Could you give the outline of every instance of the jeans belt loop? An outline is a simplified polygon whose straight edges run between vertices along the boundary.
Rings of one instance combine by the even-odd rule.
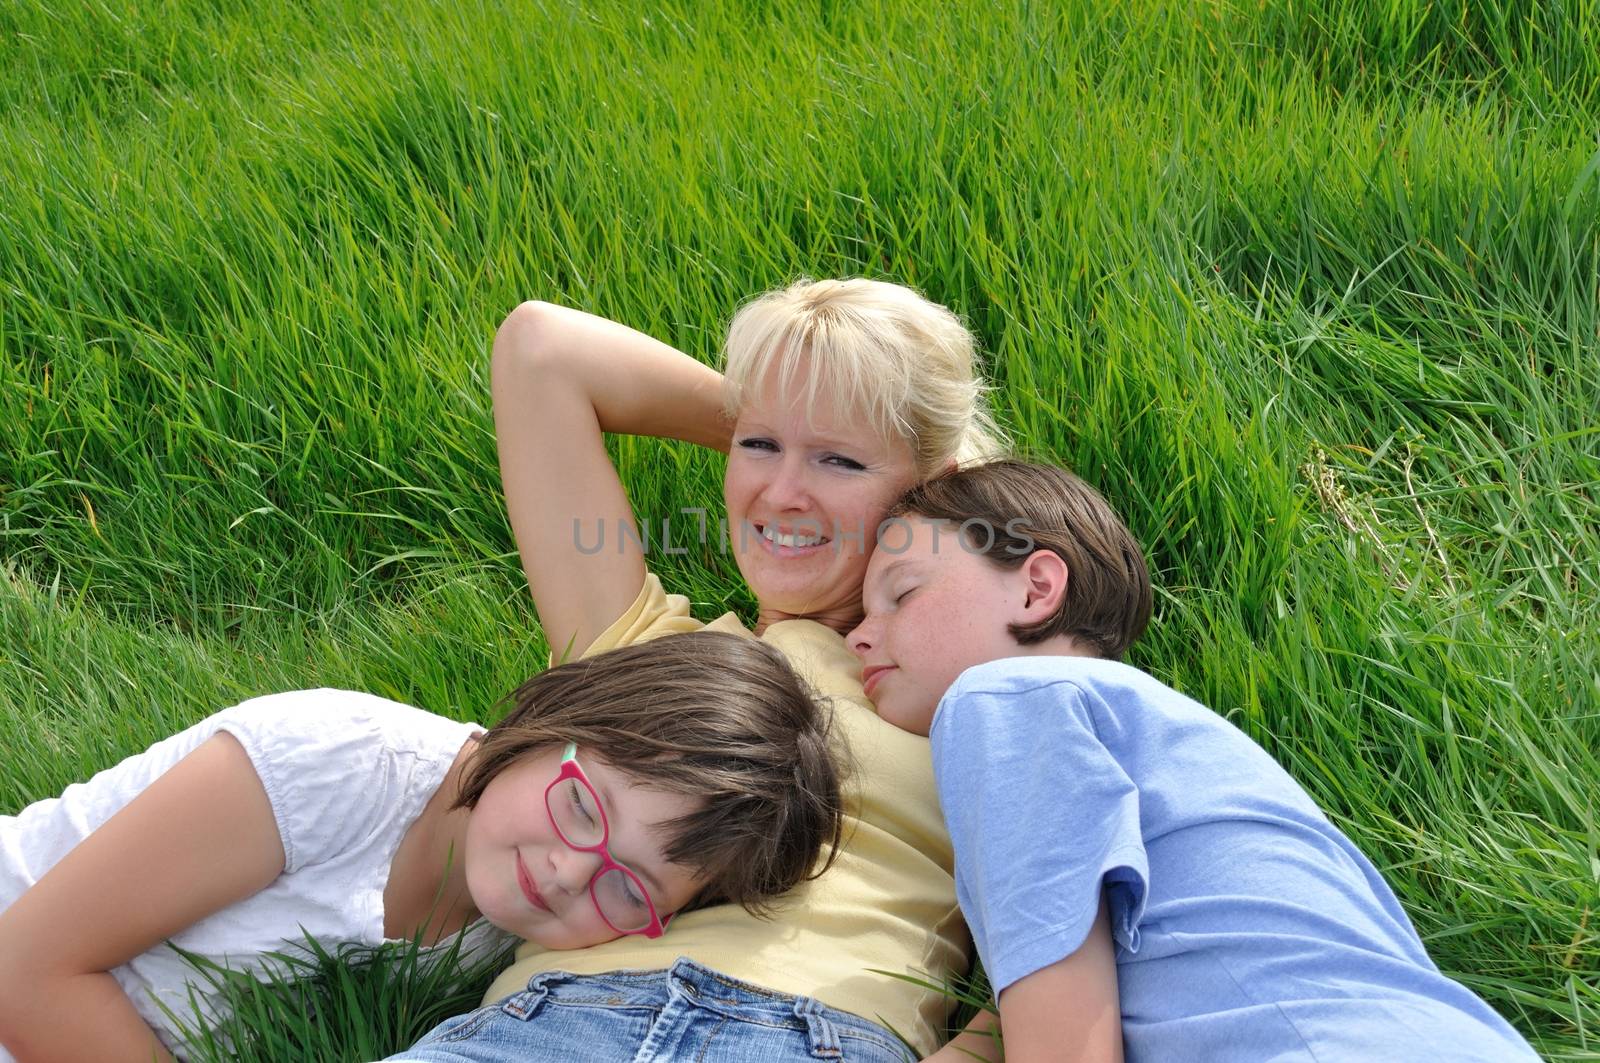
[[[801,997],[794,1005],[794,1013],[805,1021],[812,1057],[824,1059],[842,1059],[842,1048],[836,1028],[827,1015],[825,1006],[815,998]]]
[[[501,1006],[502,1012],[520,1020],[526,1020],[539,1010],[540,1006],[548,995],[550,983],[564,980],[566,976],[562,972],[545,972],[532,977],[524,991],[510,995]]]

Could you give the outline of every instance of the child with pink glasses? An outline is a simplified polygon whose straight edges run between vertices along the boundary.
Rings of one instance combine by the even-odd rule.
[[[228,709],[0,823],[0,1058],[148,1060],[184,1053],[182,1023],[222,1018],[223,1000],[172,945],[220,965],[264,976],[275,953],[304,954],[307,937],[327,949],[417,938],[435,962],[455,935],[466,931],[457,959],[522,938],[549,949],[580,949],[627,935],[661,936],[674,913],[729,901],[756,912],[819,871],[819,855],[839,842],[842,825],[840,782],[830,751],[827,720],[781,653],[756,640],[719,632],[674,635],[552,668],[514,691],[510,713],[489,730],[355,691],[310,690],[258,698]]]
[[[865,619],[846,639],[862,662],[864,686],[884,719],[931,738],[940,799],[956,854],[956,890],[996,996],[1006,1060],[1299,1060],[1334,1063],[1417,1058],[1482,1062],[1537,1059],[1525,1041],[1479,997],[1438,971],[1381,875],[1267,753],[1230,723],[1118,658],[1143,631],[1151,612],[1151,585],[1140,547],[1104,500],[1081,480],[1057,468],[1008,460],[955,472],[911,489],[891,512],[865,578]],[[995,1050],[983,1018],[939,1056]]]

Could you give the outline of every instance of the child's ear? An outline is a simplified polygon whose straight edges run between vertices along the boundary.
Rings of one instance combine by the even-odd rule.
[[[1031,554],[1023,563],[1019,573],[1025,585],[1024,623],[1033,623],[1047,619],[1058,611],[1065,597],[1069,578],[1069,570],[1064,560],[1057,554],[1049,550],[1040,549]]]

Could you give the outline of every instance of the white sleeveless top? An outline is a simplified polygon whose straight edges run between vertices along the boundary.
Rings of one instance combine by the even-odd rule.
[[[248,753],[269,797],[286,856],[285,871],[264,890],[195,924],[170,939],[172,944],[222,966],[262,976],[265,952],[308,955],[301,943],[309,936],[326,950],[347,944],[374,946],[385,941],[383,895],[393,858],[404,835],[439,786],[465,740],[484,729],[368,694],[325,689],[262,696],[225,710],[51,798],[31,805],[15,816],[0,816],[0,910],[4,910],[67,852],[187,754],[221,730],[233,735]],[[215,1020],[222,1013],[215,989],[175,950],[163,944],[110,971],[143,1017],[176,1055],[182,1056],[181,1037],[162,1005],[195,1027],[194,1000]],[[511,938],[482,920],[467,931],[462,958],[498,947]],[[0,1063],[13,1061],[0,1047]]]

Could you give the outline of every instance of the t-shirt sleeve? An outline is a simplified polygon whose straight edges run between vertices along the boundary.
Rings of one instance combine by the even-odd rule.
[[[401,782],[396,775],[403,768],[392,755],[379,714],[387,711],[415,713],[421,711],[369,695],[339,690],[308,690],[258,697],[216,714],[217,730],[227,732],[241,743],[256,770],[271,804],[285,852],[285,873],[324,862],[359,845],[383,823]]]
[[[627,610],[592,642],[579,656],[586,657],[667,635],[699,630],[707,625],[691,616],[688,599],[684,596],[665,592],[656,573],[647,573],[639,594]],[[557,663],[556,654],[553,647],[552,664]]]
[[[1015,693],[966,687],[959,680],[940,704],[931,734],[939,797],[956,855],[957,892],[996,996],[1014,982],[1075,952],[1087,938],[1104,885],[1115,939],[1125,949],[1136,952],[1149,872],[1140,830],[1138,790],[1095,733],[1092,716],[1076,686],[1062,682]]]

